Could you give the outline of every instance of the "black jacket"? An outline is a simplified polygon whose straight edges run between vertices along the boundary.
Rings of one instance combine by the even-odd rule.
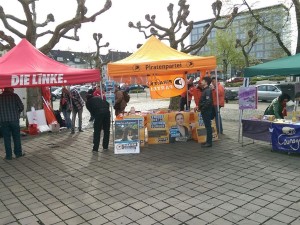
[[[89,98],[88,98],[86,103],[86,107],[89,111],[91,114],[91,115],[95,117],[100,115],[101,114],[105,113],[109,113],[109,103],[107,101],[101,100],[103,99],[99,96],[94,96]]]
[[[199,102],[199,110],[203,112],[212,110],[213,106],[212,94],[211,90],[208,85],[208,87],[207,87],[202,90],[202,94]]]

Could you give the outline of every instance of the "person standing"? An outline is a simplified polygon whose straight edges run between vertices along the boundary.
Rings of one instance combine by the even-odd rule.
[[[115,111],[115,116],[117,116],[121,113],[124,113],[124,111],[127,105],[127,103],[124,97],[124,94],[122,90],[120,90],[119,86],[116,86],[115,95],[115,103],[114,107]]]
[[[96,96],[88,95],[87,98],[86,107],[90,113],[94,118],[94,124],[93,145],[93,152],[98,152],[100,141],[101,130],[102,128],[104,132],[102,146],[104,151],[108,150],[110,131],[110,118],[109,103],[105,100],[103,100],[100,96]]]
[[[65,121],[65,122],[67,129],[71,129],[72,127],[72,122],[70,116],[71,116],[71,112],[73,107],[72,106],[72,100],[71,95],[69,91],[66,87],[63,87],[62,90],[62,92],[60,100],[60,104],[59,111],[61,111],[63,114]]]
[[[4,140],[5,149],[6,153],[5,160],[12,160],[12,156],[11,137],[13,138],[14,146],[14,152],[16,159],[25,155],[22,151],[20,131],[20,113],[24,110],[24,106],[21,100],[18,95],[14,93],[14,88],[8,87],[3,89],[5,90],[0,95],[0,126]]]
[[[71,133],[74,134],[75,132],[75,126],[76,116],[78,113],[78,130],[79,132],[83,132],[82,127],[82,116],[84,104],[84,101],[80,95],[76,88],[73,88],[72,90],[71,88],[72,106],[72,128]]]
[[[203,88],[202,93],[199,104],[199,109],[201,112],[201,113],[206,130],[207,133],[206,138],[206,143],[202,146],[205,147],[212,147],[212,132],[211,121],[213,105],[212,98],[212,94],[211,90],[209,86],[211,83],[211,78],[209,77],[204,77],[202,81],[201,82]]]
[[[212,91],[213,105],[214,108],[213,113],[216,115],[213,115],[215,119],[216,125],[217,130],[218,134],[223,134],[222,118],[221,117],[220,111],[223,106],[224,108],[225,96],[225,91],[223,85],[221,85],[219,81],[217,84],[215,76],[212,78],[211,87]],[[219,100],[217,103],[217,93],[216,88],[218,84],[218,96]]]

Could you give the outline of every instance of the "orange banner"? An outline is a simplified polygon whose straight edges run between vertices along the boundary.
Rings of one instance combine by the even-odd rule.
[[[166,76],[149,76],[148,78],[148,82],[150,91],[150,95],[152,99],[157,99],[168,98],[180,95],[184,92],[186,91],[186,82],[185,75],[170,75]]]

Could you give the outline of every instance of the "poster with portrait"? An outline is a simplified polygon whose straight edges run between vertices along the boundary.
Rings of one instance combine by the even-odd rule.
[[[116,120],[115,123],[115,132],[114,153],[116,154],[127,154],[140,153],[140,149],[139,130],[139,120],[137,119],[129,119],[125,120]]]
[[[206,130],[202,116],[200,112],[194,114],[194,124],[192,132],[192,136],[194,140],[195,140],[199,143],[205,143],[206,141]],[[214,141],[218,140],[218,135],[216,127],[215,119],[213,119],[211,123],[212,128],[213,140]]]
[[[114,106],[115,104],[115,94],[111,92],[106,92],[105,97],[106,97],[106,101],[111,105],[109,106]]]
[[[109,92],[115,92],[115,81],[111,80],[107,80],[105,83],[106,90],[104,91]]]
[[[173,112],[175,113],[170,113],[168,114],[169,116],[168,124],[169,128],[169,135],[170,143],[179,142],[185,142],[190,139],[191,135],[190,126],[190,121],[189,123],[190,117],[190,113],[188,112]]]
[[[145,131],[144,122],[144,118],[143,116],[135,115],[127,115],[129,116],[124,116],[123,119],[126,120],[131,119],[135,119],[139,120],[139,133],[140,147],[144,147],[145,145]]]
[[[257,109],[257,104],[258,100],[257,93],[257,87],[250,86],[248,87],[241,87],[240,86],[238,95],[239,97],[239,108],[240,110],[249,109]]]
[[[169,143],[169,139],[168,122],[168,114],[150,114],[148,115],[147,116],[147,123],[148,139],[148,143],[151,144],[156,144]]]

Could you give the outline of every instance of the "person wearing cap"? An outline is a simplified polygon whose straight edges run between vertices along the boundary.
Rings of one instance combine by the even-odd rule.
[[[20,131],[20,113],[24,110],[24,106],[19,96],[14,93],[14,88],[8,87],[3,89],[5,90],[0,95],[0,126],[4,140],[4,144],[6,153],[5,160],[12,160],[12,155],[11,136],[14,143],[14,152],[16,159],[25,155],[22,151]]]

